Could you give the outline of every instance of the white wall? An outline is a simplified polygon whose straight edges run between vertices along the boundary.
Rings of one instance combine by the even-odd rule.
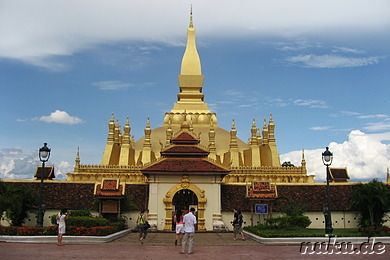
[[[333,228],[358,228],[358,218],[357,213],[353,212],[341,212],[337,211],[332,213],[332,224]],[[325,222],[324,216],[322,212],[306,212],[305,215],[309,217],[312,222],[308,228],[325,228]],[[225,223],[229,230],[233,230],[233,226],[229,223],[233,220],[233,212],[223,212],[222,215],[223,222]],[[253,214],[253,225],[264,224],[265,222],[266,215]],[[251,212],[243,212],[244,223],[243,226],[251,226]],[[277,217],[283,215],[275,211],[271,217]],[[384,225],[389,225],[389,220],[387,224]]]

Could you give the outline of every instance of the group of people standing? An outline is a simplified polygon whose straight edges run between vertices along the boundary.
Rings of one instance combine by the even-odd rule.
[[[181,246],[180,254],[185,254],[186,248],[188,244],[188,254],[192,254],[195,238],[195,226],[197,223],[197,219],[195,215],[195,208],[190,208],[190,210],[188,213],[184,212],[180,209],[176,211],[173,217],[173,221],[175,224],[175,231],[176,235],[174,244],[177,246]],[[234,228],[233,231],[234,236],[233,239],[236,240],[237,233],[241,235],[241,239],[244,241],[245,239],[242,227],[243,221],[243,217],[241,211],[235,208],[233,211],[234,215],[233,221],[231,222]],[[142,245],[147,233],[148,226],[147,218],[147,214],[145,211],[141,211],[137,219],[137,224],[139,232],[139,239]]]
[[[175,246],[180,245],[181,249],[180,253],[185,254],[186,248],[188,244],[188,254],[192,254],[195,238],[195,226],[197,223],[197,219],[195,215],[195,208],[191,207],[189,212],[184,212],[178,209],[174,217],[175,229],[176,237],[175,242]],[[148,232],[150,226],[148,222],[148,215],[146,210],[142,210],[138,216],[136,223],[138,227],[139,233],[139,239],[141,244],[143,244]],[[68,214],[67,209],[63,209],[56,217],[58,228],[58,245],[62,247],[62,238],[66,231],[66,225],[65,220],[68,219]],[[231,222],[234,227],[233,234],[234,232],[234,240],[236,240],[237,233],[241,235],[242,240],[246,240],[245,239],[242,228],[243,218],[240,210],[234,208],[234,218],[232,222]]]
[[[175,230],[176,235],[175,244],[181,246],[181,253],[185,255],[186,248],[188,244],[188,254],[192,254],[193,247],[195,238],[195,225],[197,224],[197,220],[195,215],[195,208],[191,208],[189,212],[185,214],[185,212],[178,210],[174,216]],[[150,226],[148,223],[148,216],[146,211],[142,210],[139,215],[136,222],[138,228],[139,234],[139,239],[142,245],[147,235],[148,229]]]

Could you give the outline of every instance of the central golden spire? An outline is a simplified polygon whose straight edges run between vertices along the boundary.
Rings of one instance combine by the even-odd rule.
[[[185,52],[182,59],[181,70],[181,75],[201,75],[201,65],[199,55],[197,51],[196,45],[195,34],[195,28],[193,27],[192,8],[191,6],[190,20],[190,24],[188,29],[187,30],[187,43]]]
[[[196,45],[196,31],[193,24],[192,6],[191,9],[189,26],[187,30],[187,42],[185,51],[182,60],[180,74],[178,77],[180,90],[180,93],[177,95],[178,99],[170,113],[166,113],[164,121],[165,126],[171,120],[172,125],[181,125],[181,124],[185,118],[196,126],[199,125],[209,126],[211,118],[216,126],[217,120],[215,114],[212,114],[208,108],[207,103],[204,102],[204,95],[202,91],[204,76],[202,75],[201,64]]]

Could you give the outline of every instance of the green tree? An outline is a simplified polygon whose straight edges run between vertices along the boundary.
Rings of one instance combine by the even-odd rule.
[[[280,166],[285,167],[294,167],[296,166],[289,161],[284,161],[286,162],[282,162],[284,163]]]
[[[2,216],[3,214],[7,209],[11,203],[9,195],[9,185],[1,181],[0,182],[0,215]]]
[[[292,198],[282,197],[277,201],[276,205],[280,212],[283,213],[288,216],[303,216],[306,211],[306,208],[304,204],[295,198]]]
[[[22,187],[17,187],[13,185],[8,183],[0,182],[0,209],[3,214],[5,210],[6,216],[12,226],[21,226],[24,222],[35,203],[35,199],[32,195],[32,191]]]
[[[358,184],[352,188],[351,209],[358,211],[360,215],[359,222],[359,226],[363,227],[367,227],[372,226],[378,227],[382,226],[385,221],[384,217],[386,213],[390,211],[390,187],[381,182],[380,180],[375,179],[370,182],[366,184]]]

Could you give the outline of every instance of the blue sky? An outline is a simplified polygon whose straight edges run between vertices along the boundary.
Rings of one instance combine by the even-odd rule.
[[[276,126],[276,139],[281,159],[299,165],[303,148],[309,173],[316,174],[316,181],[323,181],[325,169],[321,161],[321,154],[327,145],[334,154],[333,167],[346,167],[353,181],[364,181],[378,178],[385,180],[387,167],[390,167],[390,56],[390,2],[377,0],[367,1],[306,1],[302,0],[282,1],[178,1],[58,1],[14,1],[2,0],[0,11],[0,113],[2,124],[0,131],[0,179],[31,179],[38,163],[38,150],[46,141],[52,150],[50,162],[56,166],[58,179],[66,179],[65,172],[72,172],[76,153],[79,146],[82,164],[98,164],[101,160],[107,136],[107,124],[113,111],[123,127],[128,115],[136,141],[142,137],[147,118],[150,115],[152,128],[158,128],[162,123],[164,112],[170,111],[179,91],[177,80],[184,51],[191,4],[193,5],[194,25],[197,31],[197,45],[205,78],[203,92],[210,109],[218,114],[219,126],[229,130],[234,116],[239,137],[245,142],[250,135],[251,123],[254,117],[260,128],[265,117],[272,113]]]

